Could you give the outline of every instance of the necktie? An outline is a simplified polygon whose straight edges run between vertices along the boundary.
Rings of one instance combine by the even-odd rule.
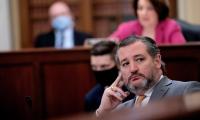
[[[61,37],[60,41],[61,39],[60,44],[60,48],[63,48],[64,42],[64,37],[65,39],[64,34],[64,32],[61,32]]]
[[[142,102],[145,98],[146,96],[145,95],[141,95],[140,97],[139,95],[136,101],[134,106],[136,107],[140,107]]]
[[[55,39],[56,39],[55,43],[55,47],[58,48],[63,48],[64,37],[64,33],[61,31],[57,31],[55,35]]]

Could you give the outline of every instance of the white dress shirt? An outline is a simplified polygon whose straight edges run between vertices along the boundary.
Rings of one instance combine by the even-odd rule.
[[[156,86],[163,77],[163,76],[162,74],[158,82],[146,92],[143,94],[146,96],[142,102],[141,105],[142,107],[146,106],[149,101],[151,96],[153,92],[154,87]],[[134,101],[137,101],[138,97],[139,96],[136,96],[136,100]]]
[[[74,43],[73,30],[74,32],[73,28],[67,28],[69,29],[65,29],[64,31],[55,31],[55,40],[56,38],[55,43],[55,47],[58,48],[70,48],[74,47]]]

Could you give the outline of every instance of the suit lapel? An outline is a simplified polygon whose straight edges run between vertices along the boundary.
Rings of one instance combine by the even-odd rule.
[[[170,81],[165,75],[155,87],[149,101],[161,99],[167,92],[169,88],[169,85],[173,84],[172,83],[171,79]]]
[[[49,33],[49,37],[48,40],[50,44],[50,46],[55,46],[56,37],[55,36],[55,31],[53,30]]]
[[[73,32],[74,44],[75,45],[80,45],[80,40],[79,36],[80,36],[78,32],[75,30]]]

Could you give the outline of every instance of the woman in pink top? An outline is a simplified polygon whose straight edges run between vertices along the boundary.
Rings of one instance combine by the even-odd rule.
[[[118,28],[109,38],[118,41],[120,41],[127,37],[131,35],[134,35],[147,36],[155,40],[156,40],[157,44],[182,44],[186,42],[186,41],[181,31],[181,27],[177,24],[175,20],[168,18],[169,14],[169,9],[167,5],[166,0],[134,0],[133,3],[133,9],[134,9],[137,20],[134,20],[122,23]]]

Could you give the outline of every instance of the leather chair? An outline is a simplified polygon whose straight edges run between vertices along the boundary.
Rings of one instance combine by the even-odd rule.
[[[200,25],[195,25],[182,20],[176,20],[179,25],[180,25],[184,36],[188,43],[189,42],[196,41],[200,41]]]

